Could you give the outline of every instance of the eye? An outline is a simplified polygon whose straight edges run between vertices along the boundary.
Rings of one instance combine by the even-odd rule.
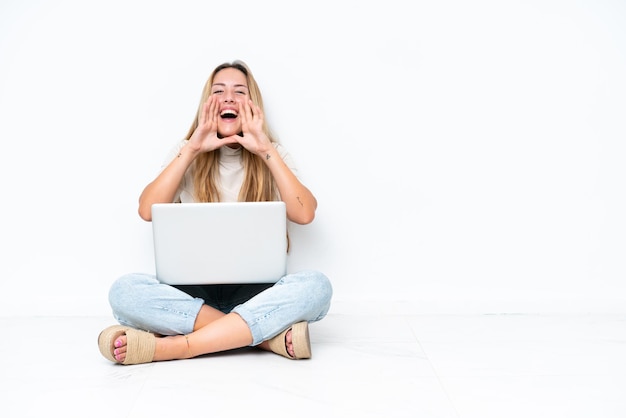
[[[242,91],[236,91],[237,94],[246,95],[246,91],[240,90]]]
[[[223,90],[215,90],[211,93],[214,94],[218,94],[223,93]]]

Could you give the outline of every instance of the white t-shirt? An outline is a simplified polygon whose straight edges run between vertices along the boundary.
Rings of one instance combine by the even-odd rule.
[[[220,183],[218,187],[220,191],[221,201],[226,202],[237,202],[240,189],[243,182],[244,171],[241,161],[242,148],[234,149],[227,146],[223,146],[218,150],[219,154],[219,179]],[[191,203],[195,202],[192,170],[193,163],[186,172],[182,181],[174,197],[174,202],[179,200],[183,203]],[[285,163],[292,171],[298,177],[297,170],[290,155],[280,143],[274,143],[274,146]],[[184,138],[172,148],[168,154],[161,168],[162,171],[179,153],[182,148],[187,142]]]

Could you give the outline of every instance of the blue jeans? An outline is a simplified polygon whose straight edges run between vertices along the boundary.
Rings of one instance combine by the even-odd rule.
[[[164,335],[178,335],[192,333],[195,320],[203,304],[207,304],[225,313],[235,312],[246,322],[251,331],[253,339],[252,347],[277,335],[295,323],[302,321],[314,322],[322,319],[328,312],[332,295],[332,287],[327,277],[321,273],[311,270],[287,274],[274,284],[183,286],[174,286],[163,284],[153,275],[140,273],[127,274],[114,281],[109,293],[109,300],[115,318],[120,324]]]

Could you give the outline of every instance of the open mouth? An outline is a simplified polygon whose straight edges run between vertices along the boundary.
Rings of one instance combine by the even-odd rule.
[[[223,110],[220,114],[220,117],[224,119],[232,119],[237,118],[238,114],[235,111],[230,109],[225,109],[227,110]]]

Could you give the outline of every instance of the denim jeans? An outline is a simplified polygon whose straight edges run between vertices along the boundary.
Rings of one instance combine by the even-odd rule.
[[[246,322],[251,331],[253,339],[252,347],[277,335],[295,323],[302,321],[314,322],[322,319],[328,312],[332,295],[332,287],[327,277],[321,273],[311,270],[287,274],[274,284],[215,285],[199,286],[173,286],[160,283],[155,275],[139,273],[126,274],[114,282],[109,293],[109,300],[115,318],[120,324],[164,335],[178,335],[192,332],[196,318],[203,304],[209,305],[225,313],[235,312]]]

